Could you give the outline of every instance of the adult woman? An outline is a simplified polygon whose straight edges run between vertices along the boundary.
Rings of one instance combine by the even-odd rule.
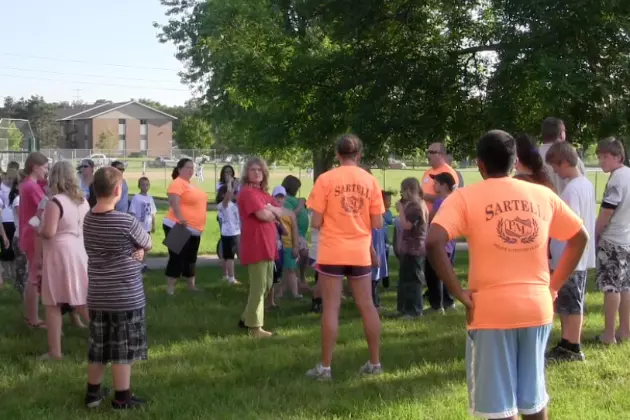
[[[190,182],[194,172],[194,162],[190,159],[184,158],[179,160],[172,174],[173,181],[167,191],[169,202],[169,210],[163,221],[163,228],[166,236],[176,224],[184,225],[191,234],[184,246],[179,254],[169,250],[169,258],[165,272],[168,284],[167,292],[170,296],[174,294],[177,279],[181,276],[187,280],[189,290],[198,291],[196,286],[195,271],[201,236],[205,228],[207,213],[207,194],[202,190]]]
[[[249,333],[254,337],[261,338],[270,337],[272,333],[264,330],[264,305],[265,295],[270,291],[273,284],[273,269],[277,251],[277,231],[276,222],[284,215],[295,218],[293,212],[280,208],[278,204],[268,193],[269,170],[264,160],[258,157],[248,159],[242,174],[242,184],[237,204],[241,222],[241,237],[247,239],[241,242],[239,256],[241,264],[247,267],[250,286],[247,304],[238,326],[249,329]]]
[[[380,364],[380,319],[372,300],[371,274],[372,270],[371,245],[371,229],[380,229],[383,223],[382,216],[385,212],[381,189],[376,178],[358,166],[363,144],[357,136],[349,134],[341,137],[336,144],[336,153],[340,166],[319,176],[307,202],[307,207],[312,209],[311,227],[320,231],[317,261],[318,283],[321,288],[323,303],[323,312],[321,321],[322,335],[322,362],[307,372],[307,376],[322,379],[330,379],[332,357],[338,329],[338,318],[344,277],[348,277],[354,299],[362,318],[371,359],[359,371],[365,374],[378,374],[382,372]]]
[[[546,167],[534,141],[526,134],[519,134],[515,137],[517,149],[517,160],[515,167],[517,173],[514,178],[546,186],[554,191],[554,187]]]
[[[15,254],[11,245],[15,234],[15,223],[9,197],[14,184],[17,180],[19,168],[19,163],[13,161],[8,164],[6,173],[0,184],[0,200],[2,204],[1,218],[3,227],[9,242],[9,247],[2,247],[0,254],[0,258],[4,271],[4,275],[15,279],[15,268],[14,266]]]
[[[42,248],[43,252],[41,293],[42,301],[46,308],[46,323],[48,331],[48,352],[41,358],[46,359],[61,359],[61,340],[62,318],[61,305],[70,305],[85,319],[89,318],[86,305],[88,280],[87,271],[87,256],[83,241],[83,220],[89,210],[89,206],[79,186],[71,164],[67,161],[58,161],[51,169],[49,177],[50,199],[47,203],[44,212],[43,221],[39,229],[42,240]]]
[[[36,233],[34,228],[29,222],[37,213],[38,207],[45,194],[42,186],[48,171],[48,158],[40,152],[31,152],[27,158],[25,164],[25,170],[26,178],[20,186],[19,227],[19,246],[26,256],[28,267],[28,278],[25,290],[26,322],[29,326],[37,328],[45,328],[45,323],[39,318],[38,303],[38,268],[36,264],[35,239]]]
[[[94,161],[90,159],[83,159],[77,168],[78,172],[79,182],[79,186],[83,193],[85,199],[88,199],[90,192],[90,187],[93,183],[94,171]]]

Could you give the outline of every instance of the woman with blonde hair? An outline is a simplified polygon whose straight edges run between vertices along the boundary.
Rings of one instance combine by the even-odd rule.
[[[89,206],[80,187],[73,168],[69,161],[58,161],[52,168],[49,175],[50,198],[44,210],[43,221],[38,231],[42,239],[42,248],[43,252],[41,293],[42,301],[46,308],[46,323],[48,331],[48,352],[41,359],[61,359],[62,304],[72,306],[85,319],[89,319],[86,305],[88,281],[87,270],[87,257],[83,240],[83,220],[89,210]]]
[[[264,303],[266,294],[270,292],[273,282],[274,261],[278,252],[277,247],[277,223],[281,217],[286,216],[292,218],[295,225],[295,215],[293,211],[281,208],[279,204],[268,193],[269,170],[264,160],[258,157],[253,157],[248,160],[244,167],[240,192],[237,201],[241,223],[241,237],[246,239],[240,243],[239,257],[241,264],[247,267],[249,279],[249,294],[247,304],[238,326],[248,329],[251,336],[258,338],[270,337],[273,333],[263,330],[264,318]]]

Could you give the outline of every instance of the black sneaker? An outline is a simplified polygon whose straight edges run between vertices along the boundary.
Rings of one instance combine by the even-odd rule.
[[[388,289],[390,285],[390,281],[389,277],[384,277],[382,281],[383,287],[384,289]]]
[[[311,312],[316,313],[321,313],[322,311],[322,304],[317,302],[314,302],[312,303]]]
[[[124,402],[113,400],[112,405],[113,409],[119,410],[134,409],[142,408],[147,402],[133,395],[132,395],[129,401]]]
[[[548,363],[551,362],[559,363],[564,362],[574,362],[576,361],[581,362],[585,361],[585,354],[581,351],[577,353],[558,345],[550,350],[546,355],[546,360]]]
[[[238,327],[244,329],[248,329],[248,328],[245,324],[243,320],[241,318],[238,323]]]
[[[107,398],[111,391],[110,389],[102,386],[98,392],[93,394],[89,393],[85,395],[84,401],[87,408],[95,408],[99,407],[100,403]]]

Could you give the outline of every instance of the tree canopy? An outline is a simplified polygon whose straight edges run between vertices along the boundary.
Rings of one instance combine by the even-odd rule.
[[[331,165],[333,137],[351,130],[364,139],[368,159],[382,157],[391,152],[412,153],[433,141],[445,139],[456,158],[470,154],[477,138],[489,128],[538,133],[542,118],[552,115],[565,119],[572,139],[586,145],[607,134],[626,134],[630,117],[630,2],[597,0],[361,0],[162,0],[169,22],[159,26],[161,41],[175,43],[178,58],[187,66],[181,77],[203,93],[202,111],[219,133],[218,140],[247,146],[252,150],[268,151],[301,148],[312,152],[316,164]]]

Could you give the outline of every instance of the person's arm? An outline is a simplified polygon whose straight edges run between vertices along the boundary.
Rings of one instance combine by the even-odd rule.
[[[596,220],[595,231],[595,239],[597,243],[602,233],[608,225],[614,213],[614,208],[605,208],[603,202],[600,209],[599,214]]]
[[[320,212],[313,211],[311,217],[311,227],[315,229],[320,229],[323,223],[323,216]]]
[[[618,178],[613,174],[610,178],[603,196],[602,202],[597,220],[596,219],[595,234],[595,241],[598,242],[601,235],[608,225],[616,209],[623,199],[622,195],[623,187],[624,186],[618,185]]]
[[[231,182],[227,182],[226,193],[225,193],[222,201],[221,204],[223,208],[227,208],[233,197],[233,183]]]
[[[413,224],[409,221],[408,221],[406,216],[405,213],[405,207],[399,200],[396,205],[399,215],[399,219],[401,228],[404,230],[409,230],[413,228]]]
[[[154,233],[155,231],[156,221],[157,209],[153,197],[150,197],[150,202],[152,218],[152,223],[151,232]]]
[[[176,219],[177,219],[177,222],[185,226],[187,225],[187,222],[182,215],[180,205],[180,195],[174,194],[168,194],[168,196],[169,204],[172,209]]]
[[[61,210],[59,205],[54,199],[50,199],[46,205],[43,215],[43,219],[39,232],[42,237],[46,239],[49,239],[55,236],[58,228],[58,222],[61,216]]]
[[[581,258],[588,242],[589,236],[583,225],[578,232],[566,242],[566,244],[557,265],[551,274],[550,287],[554,292],[558,292],[575,269]]]
[[[137,211],[136,210],[138,199],[138,195],[134,195],[134,196],[131,200],[129,208],[128,213],[135,216],[137,215]]]
[[[465,292],[457,278],[454,268],[446,251],[446,245],[451,239],[445,229],[438,224],[433,223],[429,228],[426,243],[426,247],[427,255],[432,267],[434,268],[439,278],[444,284],[452,295],[463,303],[468,309],[472,309],[472,303],[469,295]]]
[[[142,227],[139,222],[136,218],[132,218],[129,233],[129,237],[133,244],[139,249],[143,249],[144,251],[148,251],[152,249],[152,242],[151,237]]]
[[[299,250],[299,235],[296,214],[291,211],[290,212],[291,226],[292,230],[291,234],[292,238],[292,245],[293,251],[292,251],[294,258],[298,256]]]

